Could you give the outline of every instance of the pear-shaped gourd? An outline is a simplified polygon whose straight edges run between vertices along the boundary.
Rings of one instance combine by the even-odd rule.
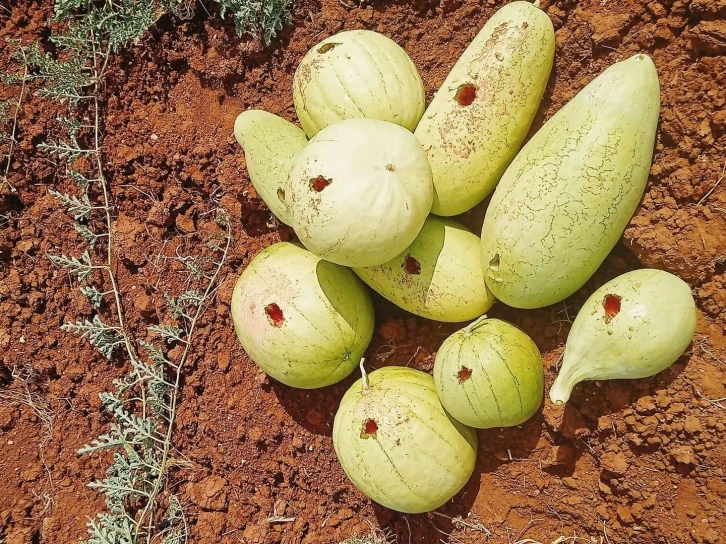
[[[370,119],[350,119],[330,126],[319,132],[299,155],[289,177],[289,194],[288,203],[293,226],[301,241],[310,251],[327,260],[346,266],[362,267],[379,265],[392,259],[412,243],[420,231],[430,210],[433,196],[430,167],[419,142],[411,132],[393,123]]]
[[[458,322],[473,319],[485,313],[496,302],[484,283],[479,238],[455,221],[430,215],[427,219],[421,231],[412,244],[392,260],[379,266],[353,269],[355,273],[374,290],[395,304],[412,313],[433,320],[448,322]]]
[[[654,64],[648,56],[640,54],[613,65],[596,78],[547,122],[523,148],[506,171],[495,191],[488,208],[482,231],[482,257],[487,285],[498,300],[518,308],[535,308],[554,304],[575,292],[588,280],[617,242],[640,201],[647,181],[654,146],[660,99],[658,78]]]
[[[667,368],[682,355],[692,340],[696,327],[696,307],[689,286],[679,278],[664,271],[653,269],[640,269],[621,275],[602,286],[591,295],[577,314],[568,337],[560,371],[549,393],[552,403],[563,404],[570,398],[571,391],[579,382],[588,380],[632,379],[649,377]]]
[[[484,316],[446,339],[437,353],[433,373],[439,397],[445,409],[457,420],[467,425],[478,428],[504,427],[518,425],[529,419],[538,409],[542,401],[544,388],[543,370],[540,352],[528,335],[510,323],[496,319],[489,319]]]
[[[307,144],[307,139],[303,130],[283,118],[263,110],[247,110],[237,116],[234,127],[234,134],[237,141],[244,150],[247,168],[252,183],[258,194],[274,214],[285,224],[291,224],[287,208],[286,197],[287,179],[295,159]]]
[[[552,23],[545,12],[528,1],[515,1],[504,6],[493,15],[458,60],[429,105],[415,132],[426,150],[434,176],[435,195],[432,213],[447,216],[457,215],[470,209],[489,195],[523,143],[533,121],[547,84],[554,58],[555,36]]]
[[[402,48],[386,36],[369,30],[349,30],[333,35],[314,46],[303,58],[295,73],[293,83],[293,99],[297,114],[306,133],[311,137],[327,126],[342,120],[356,118],[368,118],[391,122],[413,131],[425,109],[425,94],[423,84],[414,64]]]
[[[334,448],[344,470],[356,487],[373,500],[391,509],[407,513],[421,513],[438,508],[454,496],[466,483],[473,472],[477,455],[477,441],[475,432],[449,417],[439,402],[433,380],[427,373],[403,367],[384,367],[355,382],[344,396],[334,419],[333,432]]]
[[[287,385],[306,389],[321,387],[335,383],[349,375],[358,363],[371,339],[374,326],[374,310],[366,287],[350,270],[323,260],[302,248],[290,243],[277,243],[260,252],[248,265],[236,283],[232,296],[231,309],[235,330],[242,345],[252,360],[270,376]]]

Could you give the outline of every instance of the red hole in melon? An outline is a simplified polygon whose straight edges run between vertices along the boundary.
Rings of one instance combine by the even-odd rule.
[[[463,382],[467,380],[471,377],[473,371],[470,369],[464,366],[463,365],[459,371],[458,371],[457,375],[459,379],[460,382]]]
[[[608,322],[614,318],[620,311],[621,307],[621,297],[616,295],[608,294],[604,300],[603,305],[605,312],[606,318],[606,322]]]
[[[279,306],[275,303],[271,303],[265,308],[265,312],[271,324],[276,327],[280,327],[284,322],[284,318],[283,313]]]
[[[460,105],[464,106],[468,106],[472,104],[476,97],[476,89],[475,85],[471,84],[464,84],[458,88],[456,93],[455,98]]]
[[[368,419],[364,422],[361,434],[361,438],[367,438],[371,436],[375,436],[377,432],[378,426],[374,419]]]
[[[416,275],[420,275],[421,271],[421,265],[418,260],[411,256],[407,256],[404,263],[404,269],[407,274]]]
[[[322,176],[317,177],[310,180],[310,187],[317,192],[321,192],[324,189],[332,182]]]

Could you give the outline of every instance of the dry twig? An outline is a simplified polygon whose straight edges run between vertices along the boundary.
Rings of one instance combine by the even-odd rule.
[[[696,205],[701,205],[719,186],[726,176],[726,163],[725,163],[720,176],[714,185],[699,201]]]

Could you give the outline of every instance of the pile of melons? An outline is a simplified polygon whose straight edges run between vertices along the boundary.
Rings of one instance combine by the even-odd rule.
[[[509,323],[484,316],[496,300],[517,308],[536,308],[560,302],[584,285],[616,244],[644,193],[653,151],[660,105],[658,77],[652,60],[642,53],[609,67],[560,110],[523,146],[550,77],[555,51],[552,22],[536,4],[517,0],[497,11],[459,59],[427,108],[422,80],[408,54],[391,39],[369,30],[345,31],[323,40],[306,54],[295,73],[293,99],[302,129],[272,114],[254,109],[239,114],[234,134],[244,150],[248,172],[258,194],[281,221],[292,226],[301,243],[277,243],[259,253],[244,269],[233,292],[232,315],[237,335],[251,359],[271,377],[291,387],[318,388],[346,379],[359,364],[363,375],[344,395],[334,421],[333,442],[341,465],[356,486],[375,501],[401,512],[424,512],[438,507],[454,496],[472,475],[477,455],[476,429],[522,424],[539,409],[543,396],[543,369],[539,349],[525,333]],[[695,305],[687,284],[659,270],[638,270],[621,276],[597,290],[580,311],[569,336],[560,374],[549,394],[553,402],[564,403],[580,380],[649,377],[673,363],[685,351],[695,331]],[[412,314],[439,321],[471,323],[445,340],[436,356],[433,375],[393,365],[366,374],[362,359],[374,332],[374,309],[367,286]],[[492,193],[480,238],[449,217],[471,209]]]

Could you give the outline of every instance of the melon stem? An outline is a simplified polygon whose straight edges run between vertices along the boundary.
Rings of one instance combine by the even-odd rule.
[[[542,9],[541,8],[541,4],[540,0],[535,0],[533,4],[534,6],[534,7]]]
[[[486,314],[480,317],[468,325],[464,330],[464,337],[470,337],[473,331],[481,325],[487,318]]]
[[[364,367],[365,358],[361,358],[360,362],[359,364],[362,375],[362,390],[363,394],[366,394],[369,390],[369,384],[367,374]]]

